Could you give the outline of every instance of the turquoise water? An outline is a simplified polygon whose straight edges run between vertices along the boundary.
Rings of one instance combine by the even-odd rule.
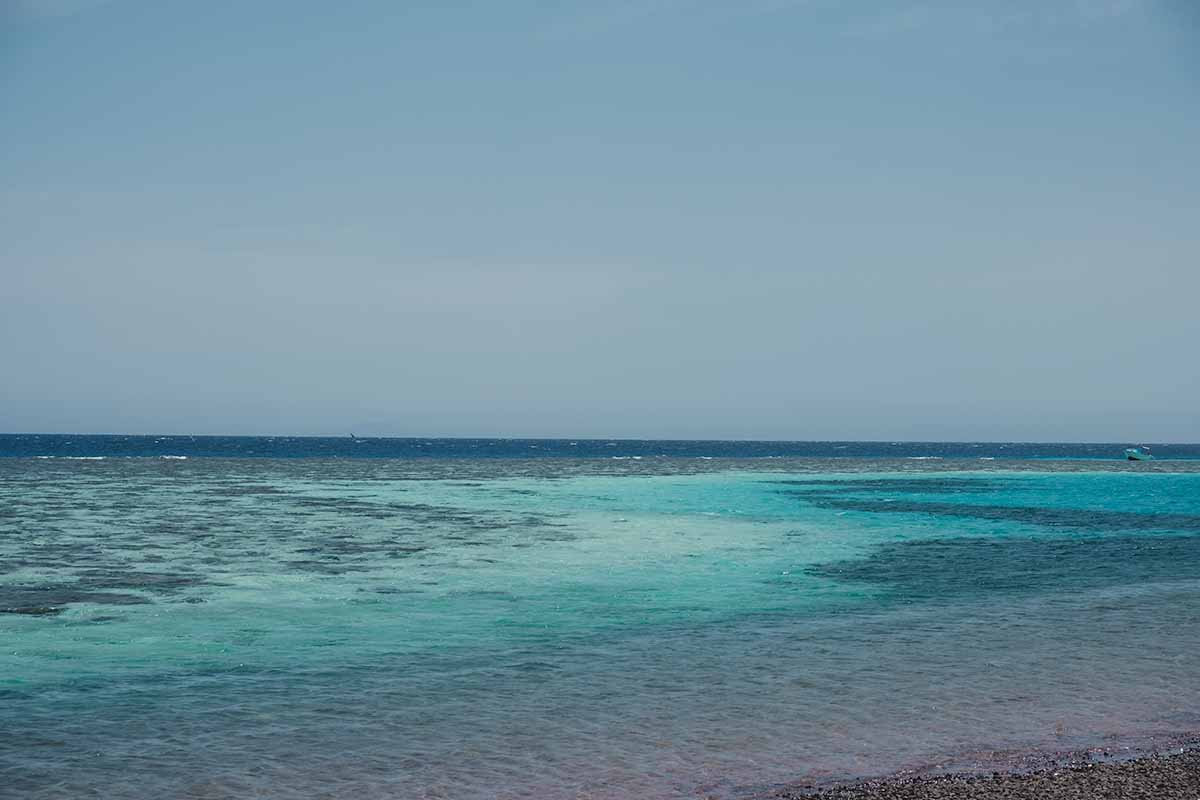
[[[22,797],[493,797],[744,797],[785,782],[871,774],[1001,749],[1086,746],[1200,729],[1200,473],[1177,466],[967,462],[756,460],[575,461],[10,459],[0,462],[0,725],[3,784]]]

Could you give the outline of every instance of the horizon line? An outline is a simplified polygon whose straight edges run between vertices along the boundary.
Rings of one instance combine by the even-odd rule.
[[[1032,444],[1075,445],[1115,445],[1126,444],[1136,440],[1054,440],[1008,439],[914,439],[896,438],[874,439],[797,439],[775,438],[682,438],[670,437],[662,438],[619,436],[492,436],[442,435],[302,434],[145,433],[111,432],[93,433],[71,432],[0,432],[0,437],[60,437],[71,436],[163,438],[331,439],[384,440],[498,441],[526,441],[549,442],[569,441],[674,442],[722,442],[733,443],[748,442],[790,444]],[[1200,446],[1200,442],[1173,441],[1140,439],[1135,441],[1156,445],[1175,446]]]

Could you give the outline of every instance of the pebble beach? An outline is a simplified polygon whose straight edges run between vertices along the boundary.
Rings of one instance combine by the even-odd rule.
[[[1048,763],[1036,768],[986,774],[952,773],[933,775],[905,775],[821,788],[803,788],[781,792],[775,796],[779,800],[1092,800],[1100,798],[1115,800],[1195,800],[1200,797],[1200,743],[1194,740],[1187,745],[1171,751],[1106,762],[1096,760],[1093,754],[1077,754],[1066,759],[1045,758]]]

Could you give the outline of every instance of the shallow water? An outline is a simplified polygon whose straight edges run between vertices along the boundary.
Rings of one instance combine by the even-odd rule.
[[[1200,729],[1200,475],[1191,465],[1008,461],[480,459],[429,460],[191,459],[44,460],[0,459],[0,763],[5,788],[20,797],[395,797],[741,797],[790,781],[870,774],[991,749],[1078,746]]]

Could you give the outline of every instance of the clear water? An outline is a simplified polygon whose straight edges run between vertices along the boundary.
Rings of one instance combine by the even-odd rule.
[[[1200,474],[1193,465],[843,459],[539,458],[476,459],[0,458],[0,795],[18,797],[627,798],[746,797],[783,783],[879,773],[998,749],[1075,747],[1200,729]]]

